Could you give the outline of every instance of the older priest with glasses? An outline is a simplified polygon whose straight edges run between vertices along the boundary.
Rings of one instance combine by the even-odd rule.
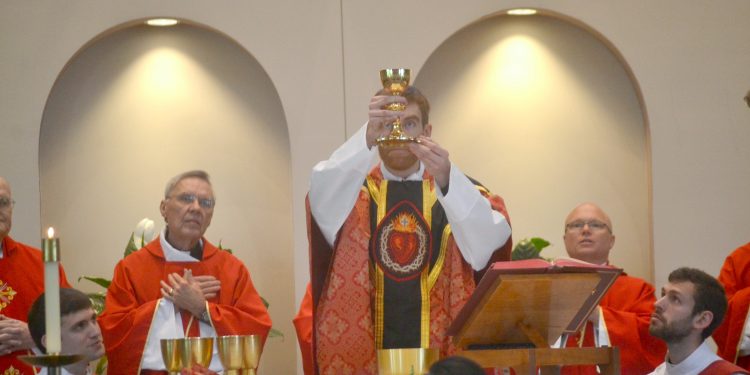
[[[189,171],[174,177],[167,185],[160,209],[167,225],[158,238],[119,262],[115,269],[112,283],[107,293],[105,308],[100,320],[109,362],[108,375],[166,373],[160,350],[160,340],[166,338],[259,334],[265,339],[271,326],[271,320],[244,264],[227,251],[220,250],[202,237],[211,222],[215,204],[215,200],[208,174],[202,171]],[[223,369],[215,352],[209,369],[216,371]]]
[[[4,178],[0,177],[0,374],[27,375],[36,374],[33,368],[16,358],[20,355],[30,355],[34,344],[27,325],[27,318],[29,310],[36,299],[44,290],[44,269],[41,251],[13,240],[9,235],[11,227],[14,202],[12,198],[10,185]],[[60,285],[64,287],[70,287],[61,266],[60,271]]]
[[[650,372],[663,360],[666,350],[664,343],[651,336],[648,331],[650,317],[656,300],[654,286],[641,279],[623,274],[618,277],[589,317],[582,331],[570,336],[566,344],[567,347],[592,347],[613,346],[619,348],[620,352],[622,374],[644,374]],[[590,263],[602,265],[609,264],[609,254],[615,241],[611,220],[601,208],[591,203],[583,203],[575,208],[566,218],[564,240],[567,252],[570,257]],[[569,366],[563,368],[562,374],[598,374],[596,366],[589,366]]]

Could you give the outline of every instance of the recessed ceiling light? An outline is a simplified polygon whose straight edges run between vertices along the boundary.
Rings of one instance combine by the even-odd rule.
[[[146,21],[146,25],[147,24],[151,26],[172,26],[177,24],[179,20],[168,18],[157,18],[153,19],[150,19]]]
[[[518,8],[516,9],[512,9],[508,11],[507,12],[508,15],[533,15],[537,13],[537,9],[523,8]]]

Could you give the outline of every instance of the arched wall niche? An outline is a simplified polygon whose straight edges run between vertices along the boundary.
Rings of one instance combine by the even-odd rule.
[[[540,10],[536,16],[516,17],[500,12],[482,18],[458,31],[442,43],[431,55],[420,70],[414,84],[422,89],[432,104],[433,137],[451,152],[451,160],[467,174],[481,181],[492,191],[504,197],[510,213],[515,242],[537,235],[549,240],[553,245],[542,254],[546,257],[567,256],[563,240],[565,216],[580,202],[596,202],[611,216],[616,240],[609,260],[632,275],[653,281],[650,149],[647,115],[638,82],[622,55],[605,37],[580,21],[555,12]]]
[[[155,220],[159,230],[164,227],[159,208],[166,182],[173,176],[188,170],[203,169],[211,175],[217,203],[206,238],[214,244],[222,244],[247,265],[257,289],[269,302],[274,326],[290,337],[294,332],[290,323],[295,307],[292,278],[278,276],[293,274],[290,140],[286,120],[277,90],[268,75],[255,58],[230,37],[207,26],[186,20],[173,27],[155,28],[136,20],[109,29],[85,44],[69,61],[56,80],[45,107],[40,132],[40,181],[42,226],[55,226],[61,238],[62,259],[70,281],[75,287],[89,291],[99,290],[92,283],[75,281],[83,274],[110,278],[116,262],[120,260],[131,231],[144,216]],[[264,354],[264,367],[279,373],[294,373],[297,365],[287,357],[295,351],[295,340],[268,340]]]

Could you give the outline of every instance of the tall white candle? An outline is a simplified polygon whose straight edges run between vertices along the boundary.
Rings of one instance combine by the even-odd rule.
[[[42,249],[44,257],[44,275],[46,336],[46,348],[48,354],[59,354],[61,351],[61,332],[59,278],[59,239],[54,238],[54,229],[50,227],[47,234],[47,238],[42,240]]]

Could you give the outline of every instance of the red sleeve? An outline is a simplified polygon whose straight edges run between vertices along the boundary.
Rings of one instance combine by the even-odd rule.
[[[293,320],[303,361],[304,375],[313,375],[313,362],[312,339],[312,301],[311,286],[308,282],[306,293],[301,303],[300,308],[296,316]]]
[[[264,343],[271,326],[271,319],[261,298],[254,286],[247,268],[236,258],[232,254],[223,254],[223,259],[220,267],[210,274],[219,275],[222,287],[222,292],[218,301],[212,300],[208,301],[210,318],[218,335],[242,335],[257,334],[262,336]],[[231,289],[233,293],[223,293]]]
[[[125,266],[122,260],[115,268],[113,279],[106,295],[105,309],[99,318],[99,322],[104,340],[109,363],[108,368],[108,375],[114,375],[121,374],[128,375],[137,373],[158,298],[145,302],[138,301],[134,286]],[[143,277],[155,278],[147,272],[134,273]]]
[[[489,260],[486,267],[483,270],[475,272],[474,279],[477,284],[489,267],[494,263],[500,261],[511,261],[512,241],[512,233],[506,242],[499,248],[494,251]],[[491,194],[483,188],[480,188],[480,192],[484,197],[488,199],[493,210],[500,212],[506,219],[509,225],[511,224],[509,215],[503,200],[500,196]]]
[[[642,280],[626,276],[619,276],[600,304],[611,344],[620,348],[621,366],[623,373],[648,373],[665,360],[666,349],[664,342],[651,336],[648,331],[650,316],[653,311],[656,299],[654,287]]]
[[[750,243],[737,249],[726,258],[719,275],[718,279],[725,289],[727,295],[728,307],[723,322],[712,335],[718,347],[717,354],[728,361],[737,362],[738,350],[750,304]]]

